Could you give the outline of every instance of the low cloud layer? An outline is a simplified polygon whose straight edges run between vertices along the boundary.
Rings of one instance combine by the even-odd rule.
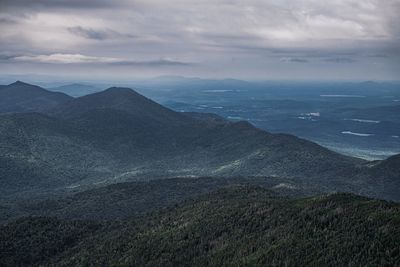
[[[7,61],[18,62],[33,63],[56,64],[94,64],[98,63],[116,65],[148,66],[180,66],[178,65],[187,66],[193,64],[193,63],[175,61],[170,59],[160,59],[145,61],[138,61],[119,58],[107,57],[99,57],[89,56],[78,54],[59,54],[41,55],[0,55],[0,60]]]
[[[96,69],[110,77],[132,76],[185,75],[221,78],[226,77],[269,79],[365,79],[396,79],[400,64],[400,25],[398,17],[400,10],[400,0],[341,0],[334,1],[304,0],[283,1],[261,0],[246,0],[194,1],[174,0],[170,1],[150,0],[85,1],[65,0],[1,0],[0,5],[0,30],[2,34],[0,41],[0,64],[3,74],[15,74],[34,71],[62,76],[62,67],[52,68],[50,64],[71,64],[80,65],[73,69],[65,67],[64,71],[73,76],[75,71],[80,74],[85,70]]]

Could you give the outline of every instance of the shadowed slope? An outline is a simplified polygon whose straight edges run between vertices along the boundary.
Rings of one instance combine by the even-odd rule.
[[[293,199],[277,198],[269,191],[255,187],[234,187],[217,191],[194,201],[190,201],[168,210],[132,221],[112,223],[102,223],[65,221],[48,218],[25,218],[0,228],[1,264],[17,265],[23,263],[33,265],[82,266],[220,266],[264,266],[268,265],[281,266],[367,266],[396,266],[400,261],[400,255],[398,245],[400,241],[400,205],[370,199],[349,194],[339,194],[307,199]]]
[[[0,112],[4,113],[7,112],[11,113],[16,112],[42,112],[53,108],[72,99],[73,98],[62,93],[48,91],[38,86],[32,85],[17,81],[17,82],[4,86],[0,89]]]

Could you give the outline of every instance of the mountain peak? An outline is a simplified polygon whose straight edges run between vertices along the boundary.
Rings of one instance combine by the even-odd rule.
[[[3,86],[0,92],[0,112],[8,113],[29,112],[39,112],[51,109],[57,106],[70,100],[71,97],[64,94],[55,92],[51,92],[41,87],[23,82],[19,80],[15,82],[6,86]]]
[[[136,94],[138,93],[133,90],[133,89],[125,87],[111,87],[103,91],[103,93],[125,93],[123,94],[130,93]]]
[[[26,86],[33,86],[33,85],[23,82],[19,80],[18,80],[13,83],[9,84],[9,86],[13,86],[17,85],[18,86],[23,86],[21,85]]]
[[[129,88],[123,87],[112,87],[103,91],[79,97],[61,107],[54,111],[57,114],[61,116],[70,118],[77,117],[94,112],[99,112],[99,110],[107,110],[122,111],[141,119],[142,120],[156,121],[166,123],[173,121],[187,120],[187,117],[166,108]]]
[[[111,87],[103,91],[98,92],[81,97],[83,99],[96,99],[96,101],[104,101],[108,103],[109,103],[114,100],[119,100],[117,101],[123,100],[124,102],[128,100],[141,101],[146,101],[144,100],[150,101],[150,100],[133,90],[133,89],[125,87]]]

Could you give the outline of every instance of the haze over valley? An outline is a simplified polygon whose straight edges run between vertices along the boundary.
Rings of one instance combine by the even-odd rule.
[[[344,1],[228,1],[135,0],[99,1],[1,0],[0,8],[0,266],[362,266],[400,266],[400,159],[399,2],[390,0]]]
[[[176,111],[185,112],[214,113],[232,121],[247,121],[259,128],[276,133],[289,133],[310,140],[328,148],[347,155],[372,160],[384,159],[390,156],[400,153],[400,134],[399,117],[395,115],[399,110],[399,82],[306,82],[302,81],[294,82],[283,81],[269,82],[252,82],[232,79],[228,80],[211,80],[195,78],[173,77],[159,77],[142,81],[125,82],[122,86],[129,86],[146,96]],[[100,91],[107,87],[107,83],[69,84],[52,87],[45,83],[45,87],[52,91],[61,92],[76,97]],[[352,93],[344,96],[343,92]]]

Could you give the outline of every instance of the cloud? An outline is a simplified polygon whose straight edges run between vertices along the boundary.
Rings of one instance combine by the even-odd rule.
[[[369,57],[376,58],[388,58],[388,55],[383,53],[380,53],[376,54],[370,54],[366,55]]]
[[[6,61],[15,59],[17,57],[22,56],[19,54],[3,53],[1,53],[0,56],[0,61]]]
[[[97,31],[89,28],[85,28],[78,26],[74,27],[68,27],[67,30],[72,33],[79,36],[89,39],[102,40],[109,38],[109,34],[107,32],[101,31]]]
[[[400,26],[398,15],[400,0],[334,0],[330,1],[310,0],[225,0],[217,1],[209,0],[195,1],[171,0],[167,2],[162,0],[34,0],[0,0],[0,49],[14,55],[22,55],[19,59],[1,60],[14,63],[16,72],[21,62],[63,64],[85,64],[88,69],[90,64],[101,63],[110,69],[109,74],[119,72],[125,66],[135,66],[139,67],[192,65],[196,62],[196,72],[189,75],[232,76],[262,76],[275,70],[273,78],[300,75],[299,64],[288,64],[284,63],[311,63],[301,65],[304,75],[315,77],[313,73],[325,71],[325,76],[342,77],[344,69],[335,68],[332,63],[348,63],[346,73],[356,73],[357,68],[362,75],[378,74],[376,62],[380,64],[380,76],[394,75],[391,69],[399,66]],[[158,71],[155,75],[164,75]],[[112,66],[119,66],[113,71]],[[386,55],[381,57],[370,55]],[[179,75],[182,73],[166,73]]]
[[[302,58],[297,58],[287,57],[284,57],[280,58],[280,61],[283,62],[287,62],[302,63],[308,63],[309,61],[308,59]]]
[[[187,66],[196,65],[195,63],[187,62],[183,62],[170,59],[159,59],[159,60],[139,61],[132,61],[126,60],[128,61],[123,61],[111,62],[111,64],[118,65],[122,65],[129,66],[127,65],[134,66],[143,66],[152,67],[171,66]]]
[[[100,8],[109,8],[114,6],[119,3],[123,3],[126,1],[117,0],[113,1],[103,0],[87,0],[83,1],[79,0],[37,0],[33,1],[29,0],[0,0],[0,8],[9,9],[16,9],[23,8],[21,9],[34,8],[41,9],[58,8],[68,8],[77,9]]]
[[[114,63],[120,61],[116,58],[106,57],[101,57],[87,56],[79,54],[67,54],[55,53],[57,54],[43,55],[35,55],[33,56],[29,55],[13,57],[12,59],[16,61],[26,62],[47,63],[63,64],[84,63]]]
[[[102,40],[116,38],[134,38],[135,36],[131,34],[123,34],[113,30],[108,29],[106,30],[97,30],[90,28],[86,28],[79,26],[76,26],[72,27],[68,27],[67,30],[71,33],[78,36],[88,39],[98,40]]]
[[[0,19],[0,24],[16,24],[19,22],[14,18],[5,16],[1,16]]]
[[[327,58],[323,60],[326,62],[333,63],[352,63],[356,62],[356,60],[351,58],[341,57],[335,57],[331,58]]]
[[[110,57],[102,57],[90,56],[79,54],[67,54],[55,53],[57,54],[43,55],[0,55],[0,60],[10,60],[20,62],[38,63],[57,64],[95,64],[99,63],[106,64],[118,65],[145,66],[152,67],[161,66],[186,66],[194,64],[192,63],[176,61],[171,59],[164,59],[141,61],[129,60],[125,59]]]

